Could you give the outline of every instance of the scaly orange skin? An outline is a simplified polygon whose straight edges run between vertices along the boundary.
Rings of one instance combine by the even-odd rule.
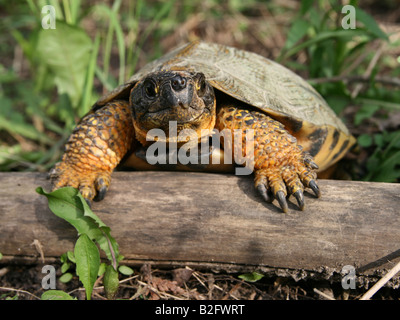
[[[276,198],[284,212],[288,211],[287,196],[294,195],[299,205],[300,209],[304,209],[304,187],[310,187],[316,195],[321,196],[315,180],[317,166],[310,155],[302,150],[295,137],[289,134],[279,122],[243,103],[225,96],[216,95],[214,89],[206,80],[204,74],[182,70],[178,71],[161,70],[148,75],[131,88],[129,100],[112,100],[103,106],[97,106],[83,118],[73,132],[66,145],[62,159],[51,172],[54,189],[66,186],[78,188],[84,198],[90,201],[96,197],[101,201],[109,186],[112,172],[125,156],[136,150],[135,142],[146,147],[151,143],[147,139],[151,129],[163,129],[165,134],[170,128],[172,120],[175,124],[179,122],[180,132],[167,137],[164,142],[177,141],[181,143],[187,141],[178,135],[186,129],[191,129],[193,138],[200,142],[204,128],[210,132],[214,128],[221,132],[231,134],[230,147],[237,164],[245,157],[248,167],[254,168],[256,188],[266,201],[271,201]],[[249,136],[254,142],[251,150],[247,150],[247,134],[251,130],[254,134]],[[238,130],[241,135],[240,145],[236,142]]]
[[[53,183],[53,189],[57,189],[65,186],[71,186],[79,189],[82,195],[85,199],[92,200],[99,192],[99,198],[103,197],[110,183],[111,173],[125,155],[130,150],[135,137],[130,106],[127,101],[113,101],[95,112],[92,111],[83,118],[74,130],[66,144],[65,148],[65,152],[61,160],[50,173]]]
[[[245,132],[249,129],[254,130],[254,150],[249,151],[254,155],[253,165],[255,173],[255,186],[268,202],[274,199],[267,193],[271,193],[278,199],[284,212],[287,212],[287,203],[283,198],[290,194],[296,195],[300,208],[304,209],[303,191],[305,186],[310,186],[310,182],[316,180],[317,176],[315,170],[317,167],[309,154],[302,151],[302,147],[297,144],[297,140],[285,130],[282,124],[266,115],[259,112],[231,106],[225,106],[220,108],[217,117],[216,127],[218,130],[229,129],[233,130],[238,129],[242,130],[242,156],[246,158],[246,145],[245,140],[246,136]],[[320,192],[315,191],[318,197]]]
[[[100,109],[85,116],[74,130],[66,145],[62,159],[51,172],[54,189],[66,186],[71,186],[79,189],[85,199],[92,200],[98,193],[98,198],[102,199],[109,186],[112,172],[122,159],[129,151],[133,151],[132,146],[135,142],[135,132],[132,122],[131,110],[127,101],[113,101]],[[302,193],[305,186],[309,186],[310,182],[316,180],[315,165],[310,155],[302,151],[295,138],[286,131],[281,123],[262,113],[232,106],[223,106],[218,109],[215,128],[221,131],[225,129],[241,129],[243,140],[241,144],[243,150],[233,150],[233,152],[241,152],[242,156],[246,157],[245,131],[249,129],[254,130],[254,150],[250,150],[254,156],[252,165],[255,170],[255,185],[266,201],[272,201],[274,197],[278,199],[284,212],[287,212],[287,203],[283,198],[290,194],[301,194],[300,200],[296,195],[300,208],[304,210],[304,203]]]

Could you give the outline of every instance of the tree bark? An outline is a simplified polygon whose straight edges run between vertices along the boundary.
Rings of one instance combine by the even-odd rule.
[[[294,199],[290,197],[289,212],[283,215],[276,202],[266,204],[257,194],[250,176],[185,172],[158,172],[114,172],[111,186],[105,199],[92,205],[93,210],[111,229],[111,233],[120,246],[120,252],[128,263],[139,264],[149,262],[158,265],[202,265],[217,269],[229,266],[241,266],[245,268],[272,268],[314,270],[326,269],[340,271],[343,266],[351,265],[361,272],[392,266],[400,255],[400,184],[326,180],[318,181],[323,196],[318,200],[310,193],[305,193],[306,207],[304,211],[298,210]],[[0,173],[0,251],[4,257],[2,262],[21,259],[27,261],[40,260],[40,250],[46,262],[52,261],[68,250],[72,250],[77,237],[76,229],[49,211],[46,198],[35,192],[36,187],[41,186],[50,192],[50,184],[44,173]]]

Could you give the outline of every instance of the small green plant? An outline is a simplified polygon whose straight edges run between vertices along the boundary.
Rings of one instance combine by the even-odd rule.
[[[72,251],[69,251],[61,255],[60,260],[62,264],[61,267],[61,271],[62,275],[59,279],[60,282],[65,283],[69,282],[73,277],[73,275],[70,271],[71,265],[76,263],[76,261]]]
[[[255,271],[251,273],[247,273],[237,276],[241,279],[248,282],[256,282],[260,280],[264,277],[264,275],[258,272]]]
[[[362,57],[372,41],[388,41],[388,37],[380,28],[373,18],[359,7],[356,1],[349,1],[354,8],[357,25],[356,29],[343,29],[341,22],[343,18],[341,11],[343,5],[337,1],[312,1],[302,0],[299,12],[289,28],[286,42],[277,60],[288,65],[295,70],[307,72],[311,82],[316,88],[328,101],[334,110],[339,114],[352,100],[352,96],[344,82],[351,71],[357,74],[364,73],[367,65],[372,54]],[[304,54],[307,58],[307,65],[297,63],[290,59],[300,54]],[[367,76],[373,81],[373,74]]]
[[[78,120],[89,111],[92,105],[102,93],[99,87],[106,91],[114,89],[117,85],[126,81],[134,72],[143,46],[150,37],[154,39],[156,55],[161,53],[159,39],[176,24],[174,17],[169,17],[175,0],[154,4],[140,0],[124,4],[119,0],[114,1],[112,5],[100,3],[88,4],[82,1],[37,1],[27,0],[25,4],[15,6],[8,4],[10,8],[18,7],[18,12],[4,19],[2,31],[16,43],[16,48],[28,63],[29,71],[29,78],[23,77],[13,67],[0,63],[0,130],[7,133],[6,138],[0,135],[0,171],[18,170],[37,171],[48,171],[61,156],[62,147]],[[41,23],[43,18],[42,7],[49,4],[55,8],[56,16],[55,29],[43,29]],[[96,23],[95,33],[89,32],[82,27],[85,20]],[[119,63],[117,75],[113,73],[114,66],[110,63],[115,53],[118,57]],[[144,19],[152,20],[141,32],[139,22]],[[8,39],[0,49],[12,53],[9,47]],[[164,25],[167,20],[172,23],[168,26]]]
[[[41,299],[44,300],[78,300],[67,293],[63,291],[59,290],[48,290],[42,294]]]
[[[76,272],[86,291],[86,298],[90,301],[94,284],[98,277],[104,273],[103,282],[107,298],[113,299],[117,293],[119,281],[119,262],[124,258],[119,253],[118,244],[111,235],[111,230],[95,215],[77,189],[70,187],[61,188],[50,193],[45,192],[42,187],[38,187],[36,191],[47,198],[50,210],[57,216],[70,223],[78,232],[79,236],[75,244],[74,251],[69,251],[61,256],[62,266],[62,274],[60,281],[67,282],[74,276],[68,271],[73,263],[75,264]],[[41,299],[65,299],[66,293],[55,290],[51,290],[51,292],[46,292]],[[100,254],[98,247],[105,253],[109,264],[101,263]],[[121,270],[121,273],[128,274],[133,271],[128,267],[124,266]]]
[[[400,129],[399,131],[378,133],[372,136],[365,134],[359,136],[358,141],[359,145],[365,148],[373,148],[374,151],[368,159],[366,165],[367,173],[363,180],[367,181],[396,182],[400,177],[400,170],[399,166],[400,162]]]
[[[302,0],[300,8],[289,29],[285,45],[278,60],[300,73],[305,73],[310,82],[324,97],[337,114],[343,117],[343,110],[353,109],[352,123],[348,116],[345,122],[350,126],[358,128],[352,131],[360,132],[358,139],[358,147],[367,150],[368,157],[354,164],[353,173],[353,179],[372,181],[396,182],[400,177],[400,161],[398,144],[395,140],[400,132],[396,127],[387,131],[379,125],[394,112],[398,112],[400,108],[400,90],[393,90],[393,86],[399,86],[398,71],[399,59],[384,56],[382,52],[385,47],[398,47],[400,41],[391,43],[388,36],[380,27],[373,17],[359,7],[357,0],[352,0],[349,4],[355,9],[356,29],[344,29],[341,22],[344,17],[342,10],[343,4],[338,1],[316,1]],[[393,78],[378,76],[381,69],[393,70]],[[297,59],[300,55],[307,63],[299,63]]]

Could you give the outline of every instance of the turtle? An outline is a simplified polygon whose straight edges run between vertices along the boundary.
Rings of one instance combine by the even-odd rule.
[[[78,123],[65,145],[65,150],[61,160],[49,171],[53,190],[68,186],[77,188],[88,202],[102,200],[110,185],[112,172],[117,168],[190,170],[212,172],[225,172],[247,168],[246,174],[252,174],[254,178],[254,192],[260,194],[262,201],[273,202],[276,198],[283,213],[288,211],[288,198],[292,195],[296,200],[300,211],[305,209],[304,189],[309,187],[317,198],[322,195],[317,182],[318,174],[340,160],[356,141],[345,125],[316,90],[302,78],[282,65],[255,53],[220,44],[200,41],[195,41],[176,48],[160,58],[147,64],[123,84],[101,97]],[[177,161],[171,154],[181,155]]]

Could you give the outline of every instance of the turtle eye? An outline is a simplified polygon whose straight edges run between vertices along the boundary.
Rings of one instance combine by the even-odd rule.
[[[143,83],[143,88],[146,95],[149,99],[154,99],[157,95],[157,91],[156,84],[151,80],[145,80],[144,85]]]
[[[204,75],[201,75],[198,80],[196,87],[196,88],[198,92],[199,96],[203,96],[205,94],[206,90],[206,81]]]

